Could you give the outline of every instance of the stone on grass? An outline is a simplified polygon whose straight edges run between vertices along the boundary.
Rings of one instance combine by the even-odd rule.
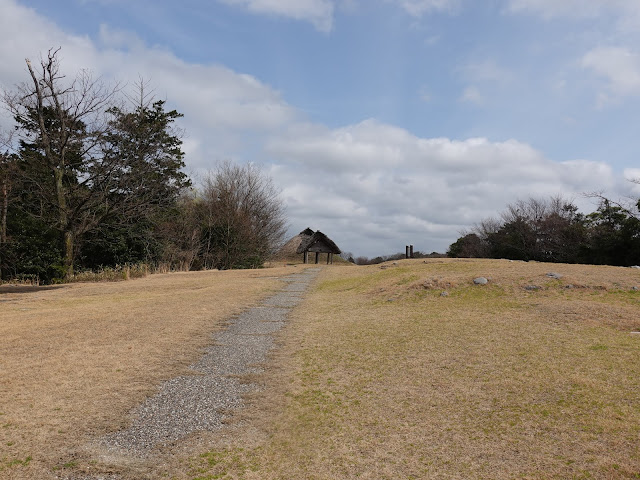
[[[638,286],[635,286],[631,288],[633,289],[631,290],[635,291],[639,291],[640,289]]]
[[[629,267],[635,269],[640,269],[640,266],[636,265]]]
[[[450,294],[446,291],[442,291],[444,292],[441,292],[440,296],[443,297],[448,297],[449,295]]]
[[[556,279],[560,280],[559,279],[563,278],[563,275],[555,272],[550,272],[546,274],[548,278],[549,277],[552,278]]]
[[[539,290],[541,287],[537,285],[528,285],[524,287],[524,289],[530,291]]]
[[[479,285],[486,285],[488,282],[487,278],[483,277],[478,277],[473,280],[474,284]]]

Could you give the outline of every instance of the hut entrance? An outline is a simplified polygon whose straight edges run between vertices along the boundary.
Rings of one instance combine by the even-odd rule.
[[[327,264],[333,264],[333,255],[342,253],[337,245],[323,233],[319,231],[314,232],[308,228],[300,233],[302,240],[296,252],[298,254],[303,254],[303,260],[305,264],[309,262],[309,254],[310,252],[315,254],[315,263],[319,264],[319,257],[320,253],[327,253]]]

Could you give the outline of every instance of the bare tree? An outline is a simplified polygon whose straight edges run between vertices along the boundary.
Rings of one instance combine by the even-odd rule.
[[[603,191],[597,191],[584,194],[587,198],[597,199],[599,204],[608,203],[619,208],[628,215],[640,220],[640,198],[632,197],[629,196],[623,199],[614,200],[606,196]],[[640,185],[640,178],[632,178],[626,180],[631,183]]]
[[[104,114],[110,105],[118,88],[107,88],[99,81],[93,79],[89,72],[83,70],[69,83],[59,71],[58,50],[49,50],[46,57],[35,67],[28,58],[26,62],[31,81],[20,84],[14,92],[3,92],[3,101],[18,124],[16,132],[20,147],[29,149],[31,163],[39,163],[38,168],[24,169],[26,180],[40,196],[49,211],[53,210],[56,220],[57,228],[62,232],[64,245],[64,262],[68,275],[72,274],[77,235],[92,222],[91,207],[91,198],[86,195],[89,184],[100,182],[96,177],[97,170],[89,168],[86,159],[91,163],[100,157],[99,146],[107,127],[107,120]],[[49,184],[42,183],[45,178],[51,179]]]
[[[286,231],[285,224],[284,207],[278,191],[269,177],[262,172],[258,166],[252,164],[240,166],[225,162],[218,166],[215,172],[209,175],[204,182],[203,199],[206,236],[206,254],[208,264],[224,269],[236,267],[259,267],[279,246]]]

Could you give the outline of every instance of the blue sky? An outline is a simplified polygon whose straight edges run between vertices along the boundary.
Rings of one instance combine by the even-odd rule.
[[[190,0],[178,2],[142,0],[0,0],[0,31],[4,32],[0,52],[0,85],[5,89],[25,79],[24,57],[36,59],[51,46],[62,46],[63,69],[71,75],[81,68],[90,68],[96,75],[132,83],[140,76],[151,80],[157,94],[184,114],[186,160],[191,174],[202,176],[220,160],[260,163],[282,190],[294,234],[308,226],[328,233],[343,249],[368,256],[401,251],[408,242],[425,251],[444,251],[464,229],[516,199],[562,193],[590,211],[595,206],[581,194],[599,189],[616,198],[640,193],[625,178],[640,178],[638,115],[640,104],[640,7],[636,0]]]

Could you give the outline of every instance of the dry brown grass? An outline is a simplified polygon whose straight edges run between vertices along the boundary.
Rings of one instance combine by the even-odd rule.
[[[631,269],[496,261],[439,260],[435,261],[401,261],[397,266],[324,269],[318,286],[298,310],[283,336],[283,346],[264,382],[270,387],[255,396],[245,418],[254,428],[238,429],[237,436],[193,461],[190,471],[175,475],[179,478],[308,479],[362,478],[367,479],[429,478],[482,479],[613,479],[640,478],[640,336],[630,332],[640,330],[640,293],[631,289],[640,285],[640,272]],[[491,279],[487,286],[474,286],[471,280],[479,275]],[[551,270],[566,275],[559,281],[545,276]],[[524,290],[527,285],[540,286],[538,290]],[[441,298],[441,288],[450,294]]]
[[[220,320],[255,300],[275,284],[271,277],[294,271],[293,267],[259,271],[174,274],[117,284],[77,285],[0,295],[0,342],[0,478],[50,478],[69,473],[114,471],[128,479],[411,479],[617,479],[640,478],[640,334],[640,301],[640,271],[630,269],[481,260],[409,260],[381,266],[324,268],[316,285],[280,336],[281,345],[266,373],[253,379],[266,387],[252,395],[250,405],[225,432],[190,437],[153,463],[135,466],[105,463],[81,448],[92,439],[126,422],[126,413],[167,378],[181,372],[197,355]],[[479,275],[491,279],[487,286],[474,286],[471,280]],[[551,270],[565,275],[560,281],[545,276]]]
[[[62,471],[91,461],[83,447],[92,440],[127,423],[127,412],[156,390],[162,381],[184,372],[186,367],[201,355],[201,348],[211,342],[210,334],[222,325],[225,319],[254,303],[276,287],[278,277],[296,271],[291,267],[246,271],[206,272],[164,274],[120,283],[76,284],[48,287],[0,286],[0,478],[54,478]]]

